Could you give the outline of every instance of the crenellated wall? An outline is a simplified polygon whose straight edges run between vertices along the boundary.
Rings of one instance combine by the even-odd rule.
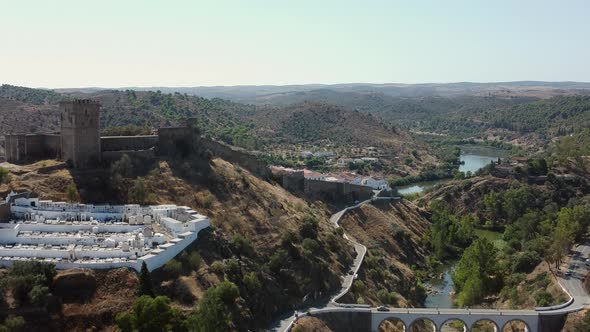
[[[107,136],[101,137],[101,152],[110,151],[122,151],[143,150],[147,150],[156,147],[158,144],[158,135],[144,135],[142,136]]]

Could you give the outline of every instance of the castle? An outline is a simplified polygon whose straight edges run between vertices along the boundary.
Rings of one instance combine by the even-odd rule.
[[[154,157],[156,153],[163,154],[170,153],[180,146],[192,146],[193,130],[188,126],[181,127],[159,128],[157,135],[129,136],[116,136],[100,137],[100,104],[96,101],[84,99],[60,102],[61,112],[61,129],[59,133],[45,134],[13,134],[5,135],[6,161],[13,163],[21,163],[44,159],[59,159],[68,163],[73,167],[82,169],[95,167],[102,162],[117,160],[125,153],[131,156]]]

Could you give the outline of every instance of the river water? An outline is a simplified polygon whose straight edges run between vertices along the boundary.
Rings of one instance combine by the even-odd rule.
[[[442,277],[429,280],[426,284],[428,290],[428,294],[424,304],[426,308],[453,308],[454,306],[452,295],[453,291],[453,282],[451,276],[454,266],[453,264],[444,266],[437,273]],[[500,157],[505,157],[506,152],[498,149],[478,146],[461,146],[462,152],[460,159],[462,162],[458,171],[475,173],[478,170],[488,165],[491,161],[495,161]],[[399,194],[404,195],[422,192],[431,188],[437,184],[450,180],[448,179],[433,181],[421,182],[406,186],[397,187]]]
[[[478,170],[488,165],[493,161],[497,161],[498,158],[505,156],[506,152],[495,148],[488,147],[465,145],[467,146],[461,146],[462,152],[460,156],[460,160],[462,163],[459,168],[459,172],[469,172],[474,173]],[[437,184],[449,181],[449,179],[443,179],[441,180],[420,182],[405,186],[398,187],[397,189],[399,194],[404,195],[419,193],[429,189],[433,187]]]

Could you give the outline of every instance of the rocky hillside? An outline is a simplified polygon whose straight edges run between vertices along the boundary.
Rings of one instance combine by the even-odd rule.
[[[0,196],[11,190],[30,190],[47,199],[66,200],[66,188],[74,184],[81,202],[137,202],[136,192],[132,189],[140,180],[145,184],[145,203],[156,204],[171,203],[190,206],[211,218],[213,227],[201,235],[195,245],[152,276],[156,292],[171,298],[174,305],[189,313],[199,302],[206,290],[224,280],[230,280],[239,286],[240,298],[234,309],[232,323],[235,329],[253,329],[262,327],[279,314],[303,304],[303,297],[312,300],[321,294],[325,295],[340,287],[340,275],[346,272],[353,256],[353,249],[335,231],[329,220],[330,212],[326,206],[305,201],[292,195],[280,187],[255,177],[247,171],[219,159],[209,161],[199,158],[199,162],[163,160],[149,166],[131,165],[131,172],[121,178],[116,176],[119,165],[110,170],[89,170],[81,172],[65,169],[44,173],[40,169],[53,163],[48,161],[26,166],[1,165],[11,171],[11,182],[0,186]],[[133,291],[111,294],[111,300],[121,304],[110,308],[101,299],[105,294],[95,290],[83,303],[70,303],[62,309],[60,316],[52,322],[58,326],[68,326],[68,330],[106,329],[113,325],[114,315],[129,306],[137,295],[136,289],[126,284]],[[112,287],[117,287],[119,282],[127,283],[126,278],[108,279]],[[97,275],[97,290],[107,286],[102,283]],[[87,319],[99,314],[100,320]]]
[[[341,219],[341,225],[349,235],[359,242],[367,246],[368,252],[359,272],[359,279],[355,281],[352,290],[340,301],[344,303],[367,303],[373,305],[388,305],[404,307],[420,306],[425,296],[424,291],[418,283],[414,269],[422,266],[428,253],[423,243],[430,224],[427,218],[427,213],[406,200],[396,202],[384,201],[362,206],[358,209],[349,212]]]

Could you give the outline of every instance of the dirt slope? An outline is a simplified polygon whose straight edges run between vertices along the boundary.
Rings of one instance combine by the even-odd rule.
[[[346,232],[368,248],[368,253],[359,272],[359,280],[363,283],[364,287],[353,286],[352,291],[343,298],[341,302],[346,303],[354,303],[359,302],[359,296],[364,302],[376,305],[384,304],[377,293],[385,289],[389,293],[395,293],[396,300],[389,304],[405,307],[417,305],[422,301],[424,294],[418,285],[412,267],[422,265],[427,254],[424,248],[423,241],[430,223],[426,218],[426,213],[407,200],[396,202],[377,202],[373,205],[365,205],[345,215],[340,223]]]

